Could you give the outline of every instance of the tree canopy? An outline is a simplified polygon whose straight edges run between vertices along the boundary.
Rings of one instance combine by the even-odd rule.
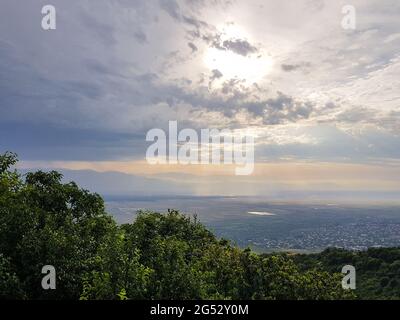
[[[341,284],[342,275],[333,270],[321,270],[316,266],[303,270],[289,255],[259,255],[248,249],[241,249],[224,239],[218,239],[198,221],[197,217],[186,216],[172,209],[164,213],[141,211],[131,224],[118,225],[105,210],[104,201],[99,195],[80,188],[74,182],[64,183],[61,174],[55,171],[46,172],[38,171],[22,175],[12,168],[17,162],[17,156],[11,152],[0,155],[0,298],[7,299],[349,299],[354,298],[354,293],[342,289]],[[53,265],[56,270],[56,290],[44,290],[41,286],[43,265]]]

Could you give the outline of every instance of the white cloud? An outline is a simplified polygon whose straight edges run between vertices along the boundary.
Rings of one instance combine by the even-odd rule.
[[[392,157],[398,155],[382,141],[381,132],[394,139],[398,137],[400,128],[399,32],[400,22],[395,14],[400,5],[397,1],[352,1],[357,10],[357,29],[353,31],[341,29],[342,7],[347,1],[306,0],[302,1],[147,1],[81,2],[74,4],[58,0],[53,1],[58,15],[57,31],[44,33],[40,26],[40,1],[30,1],[24,4],[24,11],[14,1],[6,0],[0,14],[0,122],[5,127],[16,122],[27,124],[26,135],[30,137],[28,124],[77,130],[94,130],[111,134],[130,134],[141,144],[147,128],[166,126],[168,120],[178,120],[196,127],[215,126],[242,127],[246,125],[272,134],[259,136],[262,143],[278,147],[297,145],[296,156],[312,153],[315,158],[327,153],[318,146],[325,140],[325,148],[337,148],[335,141],[344,138],[349,158],[359,156],[348,136],[348,130],[370,132],[360,144],[373,145],[383,156]],[[227,72],[214,63],[204,64],[204,57],[210,48],[238,56],[237,63],[248,58],[253,62],[270,61],[268,71],[263,71],[256,81],[245,72]],[[328,124],[336,127],[329,134],[319,128]],[[85,146],[85,137],[78,137],[76,142],[79,147]],[[232,65],[231,69],[242,70],[247,66]],[[98,148],[110,148],[98,141]],[[285,147],[287,152],[291,155],[294,151]],[[254,63],[255,69],[261,64]],[[232,79],[237,74],[242,77]]]

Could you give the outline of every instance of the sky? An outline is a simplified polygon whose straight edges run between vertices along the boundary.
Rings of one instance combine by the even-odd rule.
[[[0,14],[0,153],[9,150],[18,153],[21,169],[54,168],[74,172],[74,179],[106,194],[140,192],[207,195],[257,195],[266,197],[283,192],[365,193],[368,197],[389,194],[397,199],[400,192],[400,2],[396,0],[329,1],[319,0],[278,1],[200,0],[145,0],[26,1],[2,0]],[[152,128],[166,129],[171,120],[178,121],[178,128],[247,130],[255,136],[255,170],[251,176],[236,177],[230,165],[149,165],[145,160],[147,147],[146,134]],[[56,8],[56,30],[43,30],[41,8],[49,3]],[[343,8],[346,4],[355,7],[356,29],[343,29]],[[97,174],[108,187],[95,185],[100,181],[88,177]],[[124,187],[118,186],[121,175],[128,177]]]

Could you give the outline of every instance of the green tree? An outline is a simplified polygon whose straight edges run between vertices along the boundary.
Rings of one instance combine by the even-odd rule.
[[[346,251],[328,250],[320,256],[294,258],[283,254],[259,255],[248,249],[243,250],[223,239],[218,239],[194,217],[184,215],[175,210],[170,210],[166,213],[139,212],[134,222],[129,224],[117,225],[111,216],[106,213],[103,200],[99,195],[80,188],[74,182],[64,183],[61,174],[55,171],[46,172],[40,171],[27,173],[24,178],[13,167],[18,160],[14,153],[0,154],[0,298],[11,299],[179,299],[347,299],[353,297],[352,293],[341,289],[341,276],[337,273],[337,264],[350,261],[357,263],[366,270],[376,270],[377,266],[382,266],[396,273],[398,269],[398,252],[394,250],[382,253],[378,250],[371,251],[371,255],[358,256]],[[41,269],[45,265],[53,265],[56,269],[57,290],[43,290],[40,284],[42,279]],[[385,282],[385,294],[391,295],[398,290],[398,277]],[[368,277],[370,286],[374,285],[376,279]]]

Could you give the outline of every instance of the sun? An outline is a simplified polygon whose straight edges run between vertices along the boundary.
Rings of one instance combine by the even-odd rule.
[[[260,81],[262,79],[270,72],[273,64],[272,58],[265,54],[259,52],[254,54],[250,54],[246,56],[241,55],[229,50],[223,50],[211,47],[206,49],[203,60],[206,67],[211,70],[219,70],[223,76],[219,79],[222,80],[237,78],[245,81],[249,84]],[[223,37],[222,40],[235,39],[247,39],[249,38],[243,30],[235,26],[225,27],[222,30]]]
[[[263,77],[269,73],[272,65],[272,61],[270,57],[252,57],[242,56],[230,51],[224,51],[213,48],[208,48],[204,58],[205,65],[211,70],[218,69],[222,74],[224,79],[228,79],[237,78],[245,80],[247,82],[252,83],[260,81]]]

